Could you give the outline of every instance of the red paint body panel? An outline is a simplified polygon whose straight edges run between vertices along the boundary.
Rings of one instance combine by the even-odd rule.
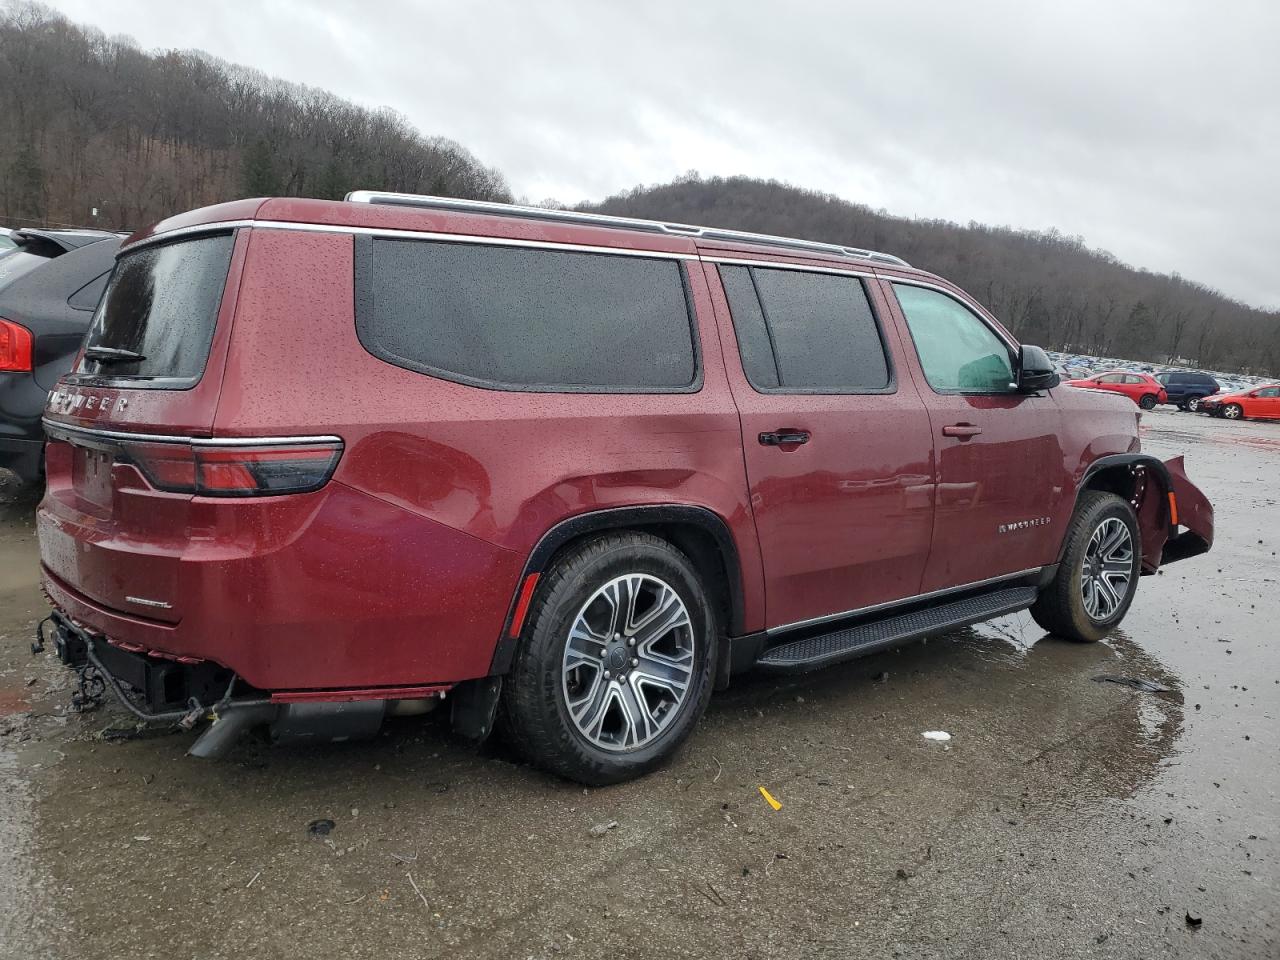
[[[764,562],[769,627],[788,624],[915,595],[930,551],[934,462],[928,415],[912,379],[899,373],[896,392],[890,394],[826,395],[756,392],[743,373],[728,305],[713,265],[704,268],[715,289],[713,296],[731,384],[741,417],[751,499]],[[761,446],[758,434],[786,430],[808,430],[812,440],[795,447]],[[893,323],[874,283],[868,284],[883,322]],[[901,371],[904,358],[889,330],[892,366]],[[773,262],[804,263],[797,257],[776,257]]]
[[[326,201],[271,199],[224,204],[172,218],[133,239],[210,223],[236,223],[239,231],[204,376],[189,390],[114,388],[66,380],[50,399],[49,418],[67,425],[148,434],[228,438],[333,435],[345,445],[331,481],[313,493],[225,500],[160,492],[132,465],[85,440],[54,440],[48,447],[48,486],[38,518],[45,586],[54,603],[74,619],[124,645],[222,664],[280,700],[418,696],[487,674],[533,548],[556,524],[589,512],[639,505],[694,506],[720,517],[737,547],[743,634],[1053,563],[1084,471],[1100,456],[1137,450],[1134,411],[1104,394],[1054,389],[1041,397],[944,397],[929,390],[888,279],[909,275],[964,294],[918,271],[860,264],[897,378],[894,392],[856,396],[763,394],[743,376],[731,314],[710,254],[847,270],[849,260],[732,244],[705,245],[688,237],[466,213]],[[702,386],[694,393],[613,394],[508,392],[437,379],[384,362],[362,348],[354,328],[354,230],[393,230],[664,253],[683,257],[701,357]],[[810,430],[813,442],[794,448],[760,446],[756,435],[788,428]],[[947,436],[942,428],[964,421],[982,427],[972,440]],[[1040,518],[1047,522],[999,534],[998,525]]]

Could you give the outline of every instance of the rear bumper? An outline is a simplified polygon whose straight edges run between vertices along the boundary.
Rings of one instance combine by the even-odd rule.
[[[44,590],[57,608],[88,630],[151,657],[191,657],[228,668],[258,690],[306,693],[321,699],[358,690],[444,685],[485,676],[521,567],[521,557],[336,482],[313,494],[233,502],[193,499],[186,542],[172,554],[161,551],[155,562],[172,565],[161,581],[116,583],[119,593],[161,599],[172,604],[163,621],[113,608],[86,594],[79,583],[105,584],[130,569],[129,558],[147,550],[146,543],[101,534],[101,525],[48,493],[38,513]]]

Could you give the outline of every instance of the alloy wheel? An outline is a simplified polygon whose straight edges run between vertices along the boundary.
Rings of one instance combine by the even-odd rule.
[[[1133,539],[1127,523],[1116,517],[1107,517],[1097,527],[1090,538],[1082,565],[1080,586],[1083,603],[1088,616],[1096,622],[1106,621],[1120,608],[1132,587],[1134,551]]]
[[[1241,406],[1234,404],[1228,404],[1223,410],[1223,416],[1228,419],[1240,419],[1242,412]]]
[[[1192,397],[1187,403],[1187,409],[1191,412],[1199,412],[1201,400],[1199,397]]]
[[[654,740],[670,725],[687,699],[693,679],[696,637],[685,602],[669,584],[651,574],[629,574],[613,579],[596,590],[578,612],[570,629],[563,660],[562,691],[569,715],[578,732],[596,747],[612,751],[634,750]]]

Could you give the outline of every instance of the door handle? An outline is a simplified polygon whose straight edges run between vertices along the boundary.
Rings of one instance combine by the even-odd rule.
[[[982,429],[975,425],[967,423],[960,423],[942,427],[942,434],[947,437],[955,437],[963,440],[967,440],[982,433]]]
[[[800,445],[808,442],[810,438],[810,432],[799,430],[787,430],[787,431],[759,433],[758,440],[760,444],[777,446],[786,445]]]

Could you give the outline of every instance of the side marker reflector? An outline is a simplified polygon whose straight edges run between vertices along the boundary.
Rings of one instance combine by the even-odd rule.
[[[540,574],[535,571],[526,577],[521,589],[516,605],[508,635],[514,639],[520,635]]]
[[[1171,526],[1177,526],[1179,522],[1178,515],[1178,511],[1175,493],[1172,491],[1168,491],[1168,498]]]

